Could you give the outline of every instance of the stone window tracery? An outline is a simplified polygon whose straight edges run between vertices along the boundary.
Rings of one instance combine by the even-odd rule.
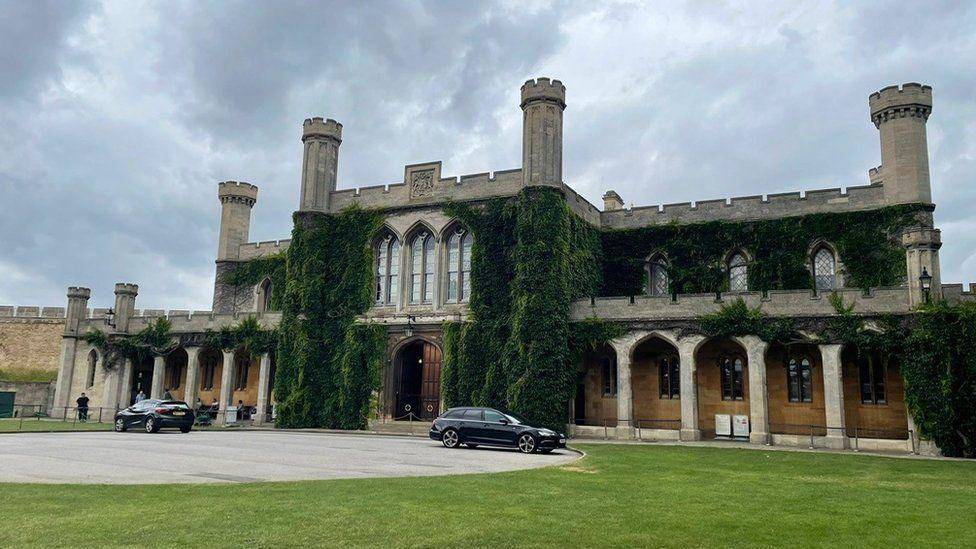
[[[399,296],[399,264],[400,248],[398,240],[392,235],[388,235],[378,242],[374,251],[375,265],[375,303],[379,305],[393,305],[397,303]]]
[[[813,266],[815,283],[817,290],[830,290],[836,288],[836,263],[834,255],[831,250],[822,245],[814,255],[813,260]]]
[[[434,239],[432,235],[422,232],[415,237],[411,245],[411,303],[421,303],[425,304],[432,303],[435,277]]]
[[[470,287],[471,255],[472,238],[469,231],[459,230],[452,234],[448,241],[447,266],[447,301],[457,303],[469,301]]]
[[[747,261],[744,255],[740,252],[736,252],[730,258],[728,263],[729,283],[729,291],[735,292],[748,291],[748,272]]]
[[[646,282],[645,291],[648,295],[657,296],[661,296],[668,295],[670,291],[668,264],[663,256],[658,255],[651,258],[646,265]]]

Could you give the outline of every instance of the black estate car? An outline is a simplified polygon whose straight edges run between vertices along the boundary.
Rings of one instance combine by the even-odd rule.
[[[143,427],[146,432],[153,433],[157,432],[162,428],[177,428],[184,433],[190,432],[194,423],[194,412],[185,402],[172,400],[146,399],[118,412],[115,416],[115,432],[124,432],[130,427]]]
[[[525,453],[541,452],[546,454],[557,448],[566,448],[566,435],[544,428],[528,426],[512,416],[491,408],[459,407],[448,410],[434,421],[429,432],[430,439],[441,441],[448,448],[456,448],[463,444],[472,449],[480,445],[514,447]]]

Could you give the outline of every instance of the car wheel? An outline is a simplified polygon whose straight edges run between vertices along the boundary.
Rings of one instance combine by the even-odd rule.
[[[123,419],[120,418],[115,421],[115,425],[114,430],[117,432],[123,432],[127,430],[127,428]]]
[[[147,433],[154,433],[158,432],[159,428],[157,425],[155,418],[149,417],[146,421],[145,425],[145,429]]]
[[[188,433],[191,431],[191,427],[187,426],[188,427],[181,427],[180,429],[181,433]]]
[[[456,448],[459,446],[460,442],[459,436],[456,430],[452,429],[448,429],[443,433],[442,438],[442,442],[445,447],[450,448]]]
[[[534,437],[529,433],[525,433],[520,436],[518,440],[518,449],[523,453],[529,454],[535,452],[536,448],[536,441]]]

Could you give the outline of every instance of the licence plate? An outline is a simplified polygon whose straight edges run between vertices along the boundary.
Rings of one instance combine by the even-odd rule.
[[[174,411],[173,414],[175,416],[184,416],[185,414],[185,412],[181,411]]]

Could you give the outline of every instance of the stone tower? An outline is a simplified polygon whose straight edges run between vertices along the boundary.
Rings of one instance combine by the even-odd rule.
[[[121,333],[127,332],[129,328],[130,320],[134,314],[135,308],[135,301],[138,294],[138,285],[129,283],[117,283],[114,290],[115,296],[114,317],[115,331]]]
[[[559,81],[543,77],[536,80],[528,80],[521,88],[521,107],[523,111],[523,130],[522,163],[523,186],[551,186],[560,187],[562,182],[562,154],[563,112],[566,106],[565,99],[565,86]]]
[[[218,197],[222,205],[217,261],[233,261],[239,259],[239,249],[248,239],[251,210],[257,199],[258,187],[244,182],[225,181],[218,184]]]
[[[302,139],[304,146],[302,185],[299,211],[328,211],[330,202],[330,194],[336,190],[338,151],[341,141],[342,124],[330,119],[324,120],[320,117],[304,120]]]
[[[67,293],[68,302],[66,311],[65,328],[61,344],[59,370],[55,387],[54,406],[52,413],[69,405],[71,401],[71,385],[74,373],[74,366],[78,337],[84,334],[79,333],[79,323],[87,317],[88,310],[87,306],[91,293],[90,288],[78,287],[69,287]]]
[[[914,83],[907,83],[900,86],[888,86],[869,96],[871,119],[880,132],[882,164],[879,171],[872,174],[872,183],[880,180],[883,184],[886,201],[891,204],[919,203],[932,203],[926,133],[926,122],[932,110],[932,87]]]

